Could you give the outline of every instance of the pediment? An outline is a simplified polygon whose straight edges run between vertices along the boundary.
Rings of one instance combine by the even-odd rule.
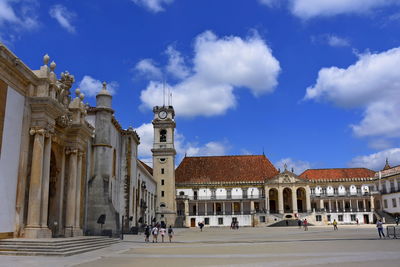
[[[271,179],[266,181],[267,184],[291,184],[304,182],[304,180],[300,178],[295,174],[288,171],[286,171],[277,175]]]

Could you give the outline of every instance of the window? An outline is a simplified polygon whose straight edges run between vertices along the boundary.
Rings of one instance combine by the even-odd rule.
[[[397,207],[397,203],[395,198],[392,199],[392,204],[393,208],[396,208]]]
[[[223,218],[221,217],[218,218],[218,223],[219,225],[223,225]]]
[[[164,191],[161,191],[161,197],[164,197]]]
[[[386,198],[384,201],[384,208],[388,208],[388,204]]]
[[[320,215],[316,215],[316,221],[318,221],[318,222],[322,221],[322,216]]]
[[[161,203],[160,206],[162,208],[166,207],[165,203]]]
[[[327,219],[330,223],[331,219],[331,215],[327,215]]]
[[[356,221],[356,215],[355,214],[351,214],[351,221]]]
[[[209,218],[207,217],[205,218],[204,219],[204,223],[205,225],[209,225]]]
[[[161,174],[164,174],[165,170],[164,172],[164,168],[161,168]]]
[[[260,216],[259,218],[261,223],[265,223],[266,222],[265,217],[266,216]]]
[[[165,129],[161,129],[163,130],[160,130],[160,142],[166,142],[166,137],[167,131]]]
[[[166,159],[164,158],[160,158],[161,163],[162,162],[165,162]]]
[[[180,196],[184,196],[185,195],[184,191],[180,191],[179,194]]]
[[[161,180],[161,185],[164,185],[164,179]]]
[[[342,222],[343,220],[343,215],[338,215],[338,221]]]
[[[116,175],[116,149],[114,149],[113,152],[113,161],[112,170],[112,174],[115,179]]]

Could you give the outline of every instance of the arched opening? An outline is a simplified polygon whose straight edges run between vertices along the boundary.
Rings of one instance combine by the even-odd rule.
[[[59,176],[60,170],[57,165],[56,155],[52,149],[50,159],[49,187],[48,204],[48,216],[47,220],[48,226],[52,232],[53,237],[61,236],[62,232],[63,223],[60,221],[62,217],[62,212],[59,208],[62,200],[63,202],[63,197],[61,194],[61,180]]]
[[[283,193],[283,202],[284,212],[287,213],[291,213],[292,211],[292,190],[289,188],[284,188]]]
[[[163,130],[160,130],[160,142],[166,142],[167,138],[167,131],[165,129],[161,129]]]
[[[298,188],[296,192],[297,200],[297,205],[298,211],[299,213],[306,212],[306,190],[304,188],[300,187],[301,188]]]
[[[177,215],[180,216],[184,216],[185,214],[185,207],[184,202],[178,202],[177,207]]]
[[[273,188],[271,190],[270,188],[268,195],[269,193],[269,209],[270,213],[278,213],[278,209],[277,211],[278,205],[278,193],[277,189]]]

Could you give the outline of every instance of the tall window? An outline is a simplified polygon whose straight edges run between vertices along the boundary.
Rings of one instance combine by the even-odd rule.
[[[116,175],[116,149],[114,149],[113,152],[113,161],[112,170],[112,174],[115,179]]]
[[[392,201],[392,207],[394,208],[398,207],[397,206],[396,198],[393,198]]]
[[[167,137],[166,139],[167,131],[165,129],[161,129],[163,130],[160,130],[160,142],[166,142],[166,141]]]
[[[164,197],[164,191],[161,191],[161,197]]]
[[[161,168],[161,174],[164,174],[164,168]]]

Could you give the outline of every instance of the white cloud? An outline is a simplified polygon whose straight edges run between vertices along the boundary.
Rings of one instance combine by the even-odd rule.
[[[76,14],[70,11],[64,6],[60,4],[59,4],[52,6],[49,11],[50,16],[55,19],[56,19],[59,24],[70,33],[75,33],[76,31],[75,27],[72,25],[72,21],[76,16]]]
[[[311,164],[308,162],[307,161],[295,160],[291,158],[284,158],[275,163],[276,164],[274,165],[282,171],[284,170],[285,163],[286,164],[289,171],[291,171],[293,167],[293,169],[295,174],[299,175],[307,169],[309,169],[311,168]]]
[[[311,36],[311,40],[313,43],[320,44],[325,44],[334,47],[343,47],[350,46],[350,41],[346,38],[341,37],[334,34],[321,34],[323,35]]]
[[[354,132],[357,136],[400,137],[400,94],[400,52],[400,48],[393,49],[379,53],[368,53],[360,55],[358,61],[354,64],[345,69],[336,67],[324,68],[319,71],[318,77],[315,85],[307,88],[305,99],[328,100],[341,107],[352,108],[360,108],[364,109],[363,118],[359,123],[351,126]]]
[[[145,77],[149,79],[154,79],[161,80],[162,78],[162,74],[161,70],[157,67],[153,61],[154,60],[148,59],[144,59],[140,61],[135,65],[135,69],[140,75]]]
[[[131,0],[137,5],[145,7],[147,9],[152,12],[157,13],[165,10],[164,7],[164,5],[170,4],[174,2],[174,0]]]
[[[177,152],[177,165],[185,155],[190,156],[204,156],[221,155],[225,155],[229,149],[229,145],[227,141],[218,142],[214,141],[209,142],[203,145],[195,142],[187,142],[184,136],[177,131],[175,131],[175,148]],[[153,127],[152,123],[145,123],[136,129],[136,130],[140,138],[140,144],[138,148],[139,158],[147,159],[151,158],[152,154],[151,150],[153,146]]]
[[[202,116],[211,116],[224,114],[227,110],[236,106],[236,99],[234,93],[234,88],[246,87],[256,96],[267,93],[273,92],[278,83],[277,78],[280,72],[280,66],[278,61],[274,58],[270,49],[265,42],[256,34],[245,39],[238,37],[230,36],[219,38],[209,30],[196,37],[195,41],[193,65],[192,74],[186,77],[174,85],[169,85],[173,94],[173,104],[178,115],[187,117]],[[163,87],[159,82],[151,81],[146,89],[141,92],[142,107],[151,108],[162,103],[163,91]]]
[[[282,2],[286,2],[282,0],[258,0],[260,3],[265,5],[269,7],[275,7],[279,6]]]
[[[27,31],[32,30],[38,28],[39,24],[37,17],[37,10],[38,2],[35,0],[0,0],[0,39],[6,42],[16,38],[18,34],[22,31]]]
[[[333,47],[342,47],[349,46],[350,44],[350,43],[347,39],[334,35],[328,35],[327,37],[327,41],[328,45],[332,46]]]
[[[154,133],[153,132],[153,127],[152,123],[144,123],[139,127],[135,129],[140,138],[140,143],[138,147],[138,154],[139,158],[151,158],[152,154],[151,150],[153,146]]]
[[[175,50],[175,48],[171,46],[168,46],[166,53],[169,57],[168,64],[166,68],[168,72],[172,74],[175,77],[179,79],[183,79],[189,76],[190,72],[190,70],[185,64],[184,59],[181,55],[179,51]]]
[[[292,14],[303,19],[308,19],[316,17],[328,17],[343,14],[364,14],[386,6],[394,5],[399,4],[399,0],[290,0],[290,9]]]
[[[88,75],[85,75],[79,84],[79,87],[84,94],[89,97],[93,97],[96,96],[98,92],[100,92],[103,86],[101,81],[97,80],[92,77]],[[119,86],[118,82],[113,81],[109,83],[107,83],[107,89],[111,94],[115,94],[116,90]]]
[[[353,158],[349,164],[347,164],[351,167],[363,167],[375,170],[380,170],[384,167],[386,158],[388,158],[390,166],[400,165],[400,148],[390,148],[392,149],[387,149],[379,152],[364,156],[360,156]]]
[[[317,17],[330,17],[343,14],[368,14],[376,10],[393,5],[399,5],[399,0],[259,0],[260,3],[270,7],[277,7],[281,5],[287,5],[292,14],[300,18],[305,20]]]

